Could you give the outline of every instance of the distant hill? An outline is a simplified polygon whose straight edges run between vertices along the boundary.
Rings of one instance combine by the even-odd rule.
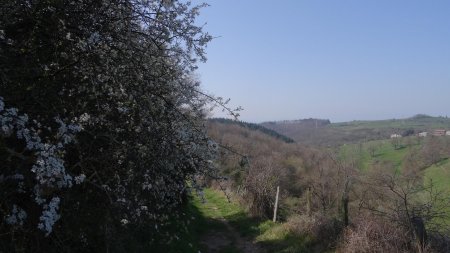
[[[214,122],[216,122],[224,124],[230,124],[239,125],[239,126],[253,130],[256,130],[280,140],[281,140],[287,143],[292,143],[295,141],[294,140],[284,135],[279,133],[276,131],[272,129],[270,129],[262,125],[258,124],[245,122],[222,118],[212,118],[207,121]]]
[[[313,146],[337,146],[348,143],[355,143],[363,141],[385,139],[389,138],[391,134],[395,133],[403,135],[410,135],[424,131],[432,131],[435,129],[446,129],[450,130],[450,119],[446,117],[434,117],[422,114],[419,114],[412,117],[403,119],[394,119],[370,121],[356,121],[336,123],[332,123],[328,120],[320,119],[308,119],[288,121],[265,122],[260,125],[285,135],[302,144]]]

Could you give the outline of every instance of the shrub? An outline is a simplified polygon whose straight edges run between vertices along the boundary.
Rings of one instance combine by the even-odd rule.
[[[288,218],[287,222],[285,224],[287,230],[294,234],[299,235],[307,236],[313,241],[322,243],[326,248],[333,246],[336,242],[342,230],[343,226],[342,222],[332,217],[320,214],[316,214],[311,216],[303,215],[294,215]]]
[[[392,252],[410,252],[409,244],[410,245],[409,237],[405,235],[407,231],[383,220],[367,216],[362,217],[358,217],[351,227],[346,228],[339,243],[337,252],[347,253]]]

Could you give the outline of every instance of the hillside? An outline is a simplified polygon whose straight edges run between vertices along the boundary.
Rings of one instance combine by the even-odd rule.
[[[433,117],[425,115],[417,115],[411,118],[368,121],[357,121],[334,123],[327,124],[328,120],[312,119],[289,121],[265,122],[261,123],[261,125],[278,132],[291,138],[296,141],[305,145],[316,146],[337,146],[350,143],[355,143],[373,140],[387,139],[391,134],[395,133],[403,135],[410,135],[425,131],[432,131],[435,129],[450,129],[450,119],[446,117]]]
[[[263,125],[252,123],[242,121],[238,121],[224,118],[212,118],[207,120],[210,122],[215,122],[223,124],[228,124],[241,126],[241,127],[250,129],[251,130],[256,130],[263,133],[273,137],[277,139],[279,139],[287,143],[292,143],[295,141],[294,140],[273,130],[263,126]]]
[[[231,225],[221,229],[208,228],[208,233],[213,235],[219,233],[230,241],[234,242],[233,247],[217,250],[222,244],[217,242],[217,236],[213,236],[204,243],[210,252],[330,252],[336,245],[336,240],[342,228],[339,221],[332,215],[317,214],[313,219],[303,216],[306,211],[305,188],[310,181],[316,178],[316,167],[326,160],[321,151],[295,143],[287,143],[281,139],[269,134],[242,124],[238,124],[214,120],[208,122],[208,135],[220,144],[221,156],[216,162],[221,174],[227,180],[207,180],[206,185],[212,189],[226,193],[226,198],[237,204],[243,212],[237,216],[223,214],[219,219]],[[225,204],[219,204],[216,197],[212,197],[211,191],[205,191],[207,201],[214,206],[210,209],[219,210],[228,209]],[[277,214],[277,223],[272,222],[274,206],[274,198],[277,191],[277,187],[281,188]],[[204,206],[199,205],[197,209],[206,210],[203,215],[208,217],[211,211]],[[248,241],[253,242],[253,250],[248,250]],[[336,210],[334,206],[325,204],[327,209]],[[326,198],[331,199],[334,191],[330,191]],[[319,203],[315,203],[313,208],[318,210]],[[244,235],[238,235],[233,231],[238,231]],[[316,222],[316,218],[324,222]]]
[[[208,135],[221,146],[221,157],[218,162],[222,173],[230,177],[239,184],[243,178],[245,173],[251,173],[242,168],[249,165],[262,167],[271,166],[270,170],[276,170],[281,180],[289,180],[289,178],[296,178],[292,174],[298,173],[298,171],[312,163],[312,154],[317,152],[315,149],[306,147],[292,142],[289,138],[256,124],[250,124],[246,123],[220,119],[220,120],[208,120]],[[291,187],[295,187],[296,184],[292,182]],[[285,168],[281,171],[277,171],[283,168]]]
[[[202,210],[203,216],[207,218],[228,209],[227,204],[223,203],[227,198],[239,208],[239,215],[218,215],[223,228],[206,228],[207,232],[199,232],[198,245],[203,245],[208,252],[216,252],[217,247],[226,252],[360,252],[352,250],[367,246],[367,253],[373,247],[380,247],[379,252],[394,252],[400,248],[405,252],[414,252],[411,246],[415,239],[404,235],[410,232],[402,225],[410,221],[410,214],[404,212],[405,208],[427,215],[426,227],[430,237],[429,246],[439,252],[448,252],[448,248],[442,246],[447,237],[437,237],[441,233],[447,234],[450,222],[448,195],[450,144],[450,136],[431,136],[425,137],[411,136],[393,139],[372,140],[346,144],[327,149],[308,147],[299,142],[288,143],[268,132],[261,131],[257,128],[241,123],[210,120],[208,124],[208,135],[220,144],[220,156],[215,163],[226,180],[205,179],[205,185],[215,192],[206,191],[205,195],[210,207],[197,204],[197,209]],[[399,122],[395,120],[377,121],[365,121],[333,124],[326,120],[311,119],[295,121],[273,122],[268,124],[285,126],[298,125],[306,131],[325,129],[339,133],[350,132],[354,129],[388,131],[388,129],[402,130],[406,133],[444,127],[446,123],[429,117],[420,116]],[[270,222],[273,216],[275,204],[274,199],[278,186],[281,190],[278,204],[277,223]],[[220,235],[233,243],[233,247],[225,248],[218,236],[202,239],[207,234]],[[403,190],[408,197],[405,203],[400,194],[391,194]],[[392,242],[381,239],[385,235],[397,239]],[[213,196],[222,191],[222,201]],[[434,191],[427,193],[432,179]],[[398,218],[392,220],[388,219],[393,215]]]

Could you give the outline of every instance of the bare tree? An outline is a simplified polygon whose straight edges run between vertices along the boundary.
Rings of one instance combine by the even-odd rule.
[[[416,246],[417,252],[423,252],[427,245],[427,241],[429,233],[438,234],[449,228],[446,222],[450,217],[447,211],[449,207],[449,197],[436,190],[432,182],[424,185],[423,180],[420,176],[408,174],[404,175],[398,173],[385,171],[377,171],[365,179],[366,190],[361,199],[361,206],[372,213],[380,216],[391,222],[394,226],[398,226],[408,232],[407,235]]]
[[[349,208],[350,196],[353,185],[357,177],[358,159],[354,157],[339,158],[336,153],[330,152],[323,155],[318,164],[318,168],[313,173],[310,183],[313,189],[314,198],[320,207],[321,212],[333,212],[337,211],[337,213],[342,215],[342,219],[345,225],[349,225]]]
[[[427,165],[431,165],[436,163],[440,161],[441,159],[441,152],[444,148],[440,141],[438,137],[432,136],[430,136],[426,141],[424,145],[423,146],[422,151],[423,157]]]
[[[245,182],[246,195],[244,197],[248,203],[250,211],[253,215],[264,217],[270,217],[272,213],[274,205],[274,197],[276,193],[276,188],[279,183],[280,177],[280,169],[271,158],[267,158],[265,159],[259,159],[251,163]]]
[[[391,144],[393,145],[394,149],[399,149],[401,146],[401,138],[397,137],[393,137],[392,139],[391,137]]]
[[[370,143],[367,148],[367,150],[372,158],[376,156],[377,148],[375,145],[376,144]]]

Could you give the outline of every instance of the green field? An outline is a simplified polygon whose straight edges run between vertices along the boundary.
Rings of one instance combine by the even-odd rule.
[[[424,181],[427,185],[431,179],[434,186],[435,186],[438,191],[442,191],[447,193],[450,194],[450,164],[449,159],[448,159],[443,160],[443,161],[425,169],[424,174]]]
[[[377,163],[388,163],[392,164],[395,169],[401,169],[402,163],[404,159],[406,154],[410,151],[411,148],[416,148],[420,145],[414,143],[409,147],[403,146],[402,147],[395,149],[390,140],[376,140],[358,144],[350,144],[341,146],[339,150],[341,158],[348,159],[356,159],[361,170],[366,171],[373,165]],[[370,148],[374,149],[373,153],[370,152]],[[412,138],[411,136],[406,138]]]

